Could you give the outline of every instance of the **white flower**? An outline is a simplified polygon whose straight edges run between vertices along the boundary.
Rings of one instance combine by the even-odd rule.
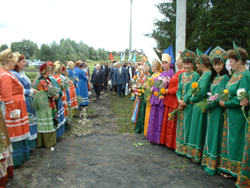
[[[213,94],[210,92],[208,92],[207,95],[210,96]]]
[[[247,94],[245,89],[243,88],[241,88],[237,90],[237,96],[239,100],[241,100],[245,98],[246,98]]]

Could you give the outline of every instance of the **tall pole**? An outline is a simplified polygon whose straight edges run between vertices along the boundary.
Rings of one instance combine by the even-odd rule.
[[[130,0],[130,30],[129,34],[130,32],[129,39],[129,54],[128,55],[132,54],[131,53],[132,45],[132,6],[133,0]]]
[[[183,51],[185,50],[186,36],[186,5],[187,1],[185,0],[177,0],[176,7],[176,54],[175,52],[176,56],[179,52],[179,51]],[[175,65],[176,71],[177,73],[178,69],[177,66]]]

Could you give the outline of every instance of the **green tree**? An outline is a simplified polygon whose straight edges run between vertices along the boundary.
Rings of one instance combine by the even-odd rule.
[[[5,50],[8,49],[8,45],[6,44],[2,44],[0,47],[0,52]]]
[[[235,40],[238,45],[250,51],[250,20],[249,22],[250,13],[249,9],[250,5],[250,1],[244,0],[239,0],[236,2],[233,0],[188,0],[187,3],[186,37],[186,48],[193,51],[198,47],[199,49],[203,51],[207,50],[210,46],[214,47],[219,46],[227,50],[232,48],[232,41]],[[159,11],[163,14],[165,18],[161,20],[157,20],[154,24],[156,27],[152,33],[145,35],[154,38],[157,42],[157,47],[163,50],[172,44],[175,49],[176,12],[176,1],[173,0],[173,3],[169,4],[165,3],[161,3],[157,5]]]
[[[45,44],[42,44],[40,50],[39,55],[39,59],[43,60],[44,61],[50,60],[50,62],[53,58],[53,53],[49,45]]]
[[[13,52],[18,52],[25,55],[27,60],[28,59],[31,57],[35,54],[35,52],[38,48],[37,44],[29,40],[22,39],[24,40],[17,42],[12,42],[11,44],[11,48]]]

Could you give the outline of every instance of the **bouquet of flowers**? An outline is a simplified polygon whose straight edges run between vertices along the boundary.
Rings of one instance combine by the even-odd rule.
[[[220,94],[220,99],[224,101],[228,101],[229,99],[229,94],[228,89],[223,89],[225,90],[221,93]]]
[[[149,100],[151,96],[151,87],[153,86],[153,82],[154,83],[152,78],[148,78],[146,82],[144,82],[143,86],[145,91],[144,95],[144,99],[147,101],[149,101]]]
[[[166,77],[159,76],[157,81],[155,82],[153,87],[154,87],[158,88],[155,90],[158,90],[154,92],[154,95],[160,99],[164,99],[164,95],[166,94],[166,90],[165,87],[167,87],[168,82],[169,84],[170,78],[168,76]]]
[[[174,117],[175,119],[176,114],[177,116],[178,110],[179,109],[175,109],[175,110],[168,114],[168,116],[169,118],[167,119],[171,121]]]
[[[132,84],[136,84],[137,78],[138,80],[138,75],[135,75],[132,79]]]
[[[55,96],[59,95],[60,88],[56,87],[52,85],[49,85],[47,89],[48,89],[48,97],[57,97]]]
[[[204,99],[198,103],[194,105],[196,106],[202,110],[202,112],[204,112],[206,108],[211,102],[216,101],[219,97],[219,95],[217,94],[213,95],[211,94],[213,93],[209,92],[206,94],[210,97],[208,99]]]
[[[65,79],[61,81],[61,83],[60,87],[62,91],[63,91],[67,90],[70,86],[69,85],[69,80],[67,79]]]
[[[141,99],[144,95],[145,91],[145,90],[144,86],[141,86],[139,90],[138,88],[138,94]]]
[[[196,94],[200,92],[201,88],[199,88],[199,84],[197,82],[193,82],[191,85],[192,89],[193,89],[191,95],[192,97],[196,95]]]
[[[31,104],[31,108],[36,111],[36,110],[40,111],[39,110],[47,109],[49,106],[49,102],[47,93],[44,91],[38,91],[34,96],[32,101]]]
[[[238,89],[237,92],[237,96],[238,100],[249,99],[249,96],[244,88],[240,88],[242,89]],[[242,104],[241,109],[243,114],[245,118],[248,122],[249,124],[249,121],[245,114],[244,109],[245,111],[245,106],[243,105]]]

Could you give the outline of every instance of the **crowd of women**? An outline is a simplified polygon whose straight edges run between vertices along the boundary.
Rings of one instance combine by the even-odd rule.
[[[135,132],[144,134],[150,142],[158,144],[163,144],[170,148],[173,148],[177,154],[186,156],[196,163],[200,163],[203,170],[212,175],[219,174],[226,178],[237,178],[236,187],[250,187],[250,163],[249,159],[250,149],[250,125],[249,123],[250,111],[248,112],[250,88],[250,73],[246,66],[246,62],[248,55],[245,49],[238,47],[233,42],[233,49],[226,51],[219,47],[217,47],[210,52],[209,56],[204,54],[198,49],[196,55],[193,51],[186,50],[178,54],[177,62],[178,72],[175,73],[171,68],[171,57],[167,54],[163,54],[161,63],[156,60],[149,64],[145,57],[142,63],[143,68],[140,75],[133,78],[136,84],[134,88],[134,92],[136,96],[132,118],[135,123]],[[225,65],[229,59],[231,68],[230,75]]]
[[[86,64],[80,61],[74,63],[71,61],[67,62],[67,67],[63,66],[61,62],[47,62],[40,66],[39,71],[40,73],[33,82],[27,77],[23,71],[26,65],[25,56],[17,52],[13,53],[11,49],[7,49],[0,53],[0,98],[1,102],[0,119],[0,132],[1,136],[0,143],[0,186],[5,186],[8,179],[13,177],[13,167],[20,165],[25,161],[30,159],[30,149],[38,147],[50,148],[55,146],[57,139],[62,136],[69,125],[73,116],[76,114],[79,107],[89,105],[88,96],[91,91],[88,82],[88,70]]]

